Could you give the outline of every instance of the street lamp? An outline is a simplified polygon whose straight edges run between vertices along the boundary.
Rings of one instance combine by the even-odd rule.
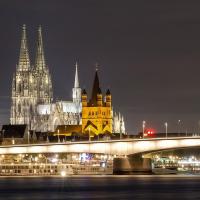
[[[168,129],[167,131],[168,125],[167,121],[166,123],[165,121],[165,127],[166,133],[166,137],[167,139],[167,135],[168,131],[167,133]]]
[[[90,126],[89,129],[89,141],[91,141],[90,134]]]
[[[28,145],[30,142],[29,143],[30,139],[30,130],[28,130],[28,139],[27,137],[28,141]]]
[[[59,128],[57,132],[58,132],[58,144],[60,141],[59,132]]]
[[[143,136],[142,136],[144,139],[144,134],[146,122],[147,121],[143,121],[142,124],[143,132]]]
[[[178,136],[180,136],[180,126],[181,120],[178,120]]]

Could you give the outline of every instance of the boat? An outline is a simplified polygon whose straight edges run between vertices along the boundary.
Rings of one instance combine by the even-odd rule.
[[[155,174],[159,175],[170,174],[177,174],[178,170],[177,171],[177,167],[156,167],[152,168],[152,173]]]
[[[1,163],[0,166],[0,176],[48,176],[59,175],[63,176],[72,175],[88,175],[107,174],[111,174],[113,173],[113,169],[111,164],[104,165],[96,164],[83,164],[79,163],[79,164],[75,163],[71,164],[71,163],[64,164],[56,163],[58,164],[46,163],[17,163],[10,163],[4,164],[6,163]]]

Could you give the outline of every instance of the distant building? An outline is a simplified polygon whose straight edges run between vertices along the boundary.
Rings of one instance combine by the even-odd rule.
[[[11,114],[10,121],[12,125],[21,124],[28,124],[28,130],[34,130],[32,131],[43,132],[54,131],[57,126],[58,125],[81,124],[81,88],[79,87],[78,72],[78,65],[76,64],[75,80],[74,87],[72,90],[73,96],[73,101],[58,101],[53,104],[53,96],[51,76],[50,75],[49,70],[46,64],[43,47],[42,32],[41,26],[38,30],[38,36],[36,56],[35,63],[33,67],[31,67],[29,56],[26,33],[26,28],[24,24],[22,31],[22,35],[20,52],[19,61],[16,69],[16,73],[13,75],[12,90],[12,95]]]
[[[42,35],[42,28],[39,26],[38,33],[38,37],[36,47],[36,56],[34,65],[32,66],[30,61],[26,33],[26,26],[23,25],[20,51],[18,63],[16,67],[16,71],[13,76],[12,86],[11,109],[10,121],[11,125],[27,125],[27,130],[31,133],[36,133],[38,139],[39,138],[38,133],[50,133],[48,132],[56,133],[57,127],[60,126],[71,126],[66,129],[73,131],[72,124],[77,131],[81,124],[82,126],[82,132],[85,133],[90,131],[97,135],[104,133],[110,133],[114,132],[121,133],[125,133],[125,124],[122,116],[113,118],[113,114],[111,94],[109,90],[107,90],[104,100],[100,87],[98,73],[96,70],[91,99],[87,102],[87,94],[85,90],[82,91],[79,85],[78,68],[78,64],[75,65],[75,75],[74,86],[72,89],[72,100],[53,101],[53,94],[51,77],[45,58]]]
[[[28,124],[28,130],[36,130],[38,123],[39,116],[38,118],[37,108],[38,104],[48,104],[52,103],[53,98],[52,89],[52,84],[51,79],[48,68],[45,62],[43,48],[42,35],[42,31],[40,26],[38,32],[38,38],[36,52],[36,56],[35,63],[33,67],[31,67],[27,43],[26,32],[26,28],[24,24],[23,28],[19,60],[16,70],[16,72],[13,76],[12,89],[12,97],[11,114],[10,121],[12,125],[21,124]]]
[[[121,133],[126,134],[125,125],[124,119],[122,115],[120,113],[118,114],[115,112],[113,116],[113,132],[116,133]]]
[[[86,91],[87,90],[83,90],[82,97],[82,131],[83,133],[90,132],[96,135],[103,133],[112,133],[112,122],[113,124],[112,117],[112,103],[111,94],[109,90],[107,90],[105,97],[105,101],[103,100],[103,96],[99,83],[98,71],[96,69],[95,77],[93,85],[92,94],[90,99],[88,102],[88,97]]]
[[[81,88],[79,87],[78,70],[78,65],[76,64],[75,78],[73,90],[72,88],[72,101],[56,101],[55,103],[43,104],[38,104],[37,108],[37,112],[38,116],[36,129],[37,131],[46,132],[51,132],[55,131],[56,127],[59,125],[80,125],[81,123],[81,113],[82,109],[81,100]]]
[[[4,145],[11,144],[15,144],[28,143],[29,138],[30,139],[34,139],[32,137],[32,135],[28,135],[28,132],[27,125],[3,125],[2,128],[1,132],[2,136],[2,144]]]

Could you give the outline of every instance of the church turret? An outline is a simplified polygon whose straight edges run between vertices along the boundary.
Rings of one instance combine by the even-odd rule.
[[[79,86],[78,70],[78,65],[76,62],[75,69],[75,73],[74,88],[72,90],[73,102],[79,104],[81,103],[81,88]]]
[[[125,127],[124,117],[122,115],[121,124],[121,132],[125,134],[126,134]]]
[[[106,107],[111,107],[111,102],[112,100],[110,90],[108,89],[106,93]]]
[[[97,94],[97,106],[100,107],[101,107],[103,102],[102,101],[102,93],[100,87]]]
[[[87,93],[85,89],[83,89],[82,96],[82,107],[87,107]]]
[[[22,30],[22,34],[21,43],[20,52],[18,65],[17,70],[20,71],[28,71],[30,68],[30,62],[28,48],[27,42],[26,29],[26,25],[23,25]]]
[[[74,84],[74,88],[79,88],[79,84],[78,71],[78,64],[76,61],[75,68],[75,77]]]

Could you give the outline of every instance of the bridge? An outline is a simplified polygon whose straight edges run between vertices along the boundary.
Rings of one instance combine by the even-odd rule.
[[[139,153],[145,153],[163,150],[172,149],[192,147],[200,146],[200,137],[172,137],[170,138],[163,138],[141,139],[127,139],[119,140],[97,141],[71,142],[57,143],[32,144],[10,145],[4,146],[0,146],[0,155],[7,154],[22,154],[43,153],[86,153],[105,154],[116,155],[120,156],[129,155],[133,155]]]

